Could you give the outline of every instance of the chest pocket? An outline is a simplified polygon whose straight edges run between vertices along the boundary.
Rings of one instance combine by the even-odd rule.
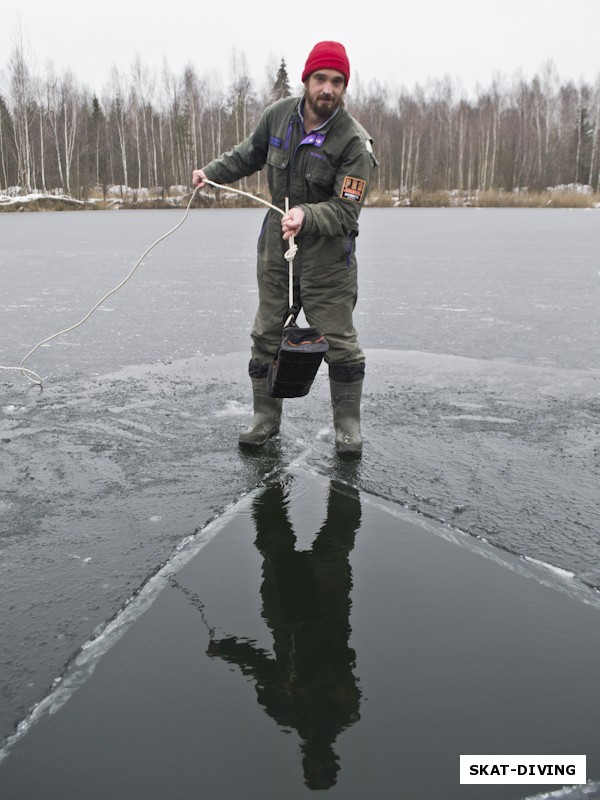
[[[267,153],[267,164],[270,166],[281,169],[285,169],[289,162],[289,150],[284,150],[280,147],[270,144]]]
[[[336,170],[326,159],[318,155],[310,155],[306,160],[304,175],[309,192],[313,196],[315,201],[327,200],[333,195],[336,176]]]
[[[280,202],[287,192],[287,169],[289,162],[289,151],[284,151],[280,148],[271,145],[268,150],[267,154],[268,178],[269,186],[274,203]]]

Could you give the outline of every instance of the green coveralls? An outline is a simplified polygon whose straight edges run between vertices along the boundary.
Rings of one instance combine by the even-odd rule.
[[[273,204],[282,209],[288,196],[290,206],[300,206],[306,214],[305,223],[296,240],[299,249],[294,261],[295,288],[308,322],[324,334],[329,344],[326,360],[330,366],[330,375],[339,381],[358,381],[364,373],[364,355],[359,345],[352,315],[357,299],[357,267],[355,255],[355,239],[358,234],[357,221],[368,191],[373,170],[377,163],[372,152],[371,137],[343,107],[320,128],[306,136],[299,111],[301,98],[285,98],[267,108],[252,135],[228,152],[204,167],[206,177],[215,182],[227,184],[248,176],[267,165],[267,176]],[[257,275],[259,292],[259,305],[251,334],[253,342],[249,372],[254,378],[264,375],[277,353],[281,340],[288,303],[288,267],[283,255],[290,245],[282,239],[281,215],[270,209],[265,218],[258,243]]]

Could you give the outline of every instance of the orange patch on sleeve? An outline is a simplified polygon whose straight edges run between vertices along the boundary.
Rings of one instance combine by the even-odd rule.
[[[366,187],[366,181],[362,179],[349,176],[345,176],[340,194],[340,198],[359,202],[361,202],[365,193]]]

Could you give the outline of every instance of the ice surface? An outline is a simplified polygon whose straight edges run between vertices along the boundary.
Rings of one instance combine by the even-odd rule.
[[[258,457],[238,452],[236,435],[250,413],[248,345],[256,298],[254,252],[262,211],[233,212],[241,241],[238,257],[229,258],[230,213],[197,212],[111,301],[111,314],[97,315],[76,332],[38,350],[31,365],[47,379],[42,393],[16,373],[0,373],[0,602],[5,610],[0,651],[0,736],[26,715],[85,642],[123,607],[184,541],[274,471],[300,462],[326,477],[340,473],[333,451],[326,370],[320,372],[308,398],[285,404],[281,435]],[[409,211],[365,209],[358,243],[360,295],[356,320],[368,363],[362,408],[365,452],[352,484],[421,517],[445,524],[449,535],[484,540],[493,548],[530,559],[541,580],[587,598],[595,596],[588,586],[600,586],[598,527],[600,351],[597,346],[597,219],[577,212],[489,213]],[[3,245],[3,329],[0,363],[16,363],[34,343],[79,317],[123,276],[158,231],[173,224],[171,212],[79,214],[56,214],[0,215],[0,235]]]

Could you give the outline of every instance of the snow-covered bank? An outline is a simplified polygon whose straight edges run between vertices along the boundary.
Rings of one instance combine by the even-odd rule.
[[[600,209],[600,194],[593,192],[589,186],[570,185],[562,187],[549,187],[545,192],[531,192],[525,189],[511,191],[420,191],[371,192],[366,202],[367,206],[375,207],[488,208],[571,208]],[[153,209],[184,208],[190,200],[192,188],[183,185],[134,189],[127,186],[116,185],[107,187],[93,186],[84,200],[74,198],[58,189],[49,192],[29,191],[17,186],[0,191],[0,211],[76,210],[89,209]],[[205,189],[194,198],[194,207],[241,207],[257,205],[252,200],[241,198],[239,194],[225,190]],[[268,200],[262,192],[257,195]]]
[[[11,187],[5,192],[0,192],[0,211],[72,210],[85,209],[112,209],[124,207],[133,208],[157,208],[180,207],[186,205],[189,200],[190,192],[186,187],[171,187],[166,193],[160,188],[135,190],[125,186],[112,186],[104,188],[95,186],[86,199],[78,199],[59,190],[26,192],[20,187]]]
[[[193,189],[183,186],[173,186],[164,191],[161,187],[135,189],[125,186],[113,186],[105,188],[95,187],[84,201],[58,191],[50,192],[27,192],[17,187],[11,187],[5,192],[0,191],[0,212],[5,211],[73,210],[92,209],[110,210],[123,208],[128,209],[154,209],[185,208],[190,200]],[[222,190],[217,193],[213,190],[208,189],[197,195],[194,201],[194,207],[237,207],[254,204],[251,200],[243,200],[235,193]]]
[[[34,192],[28,194],[12,196],[4,194],[0,194],[0,210],[9,211],[40,210],[49,210],[80,209],[92,207],[94,203],[78,200],[68,195],[61,194],[59,195]]]

